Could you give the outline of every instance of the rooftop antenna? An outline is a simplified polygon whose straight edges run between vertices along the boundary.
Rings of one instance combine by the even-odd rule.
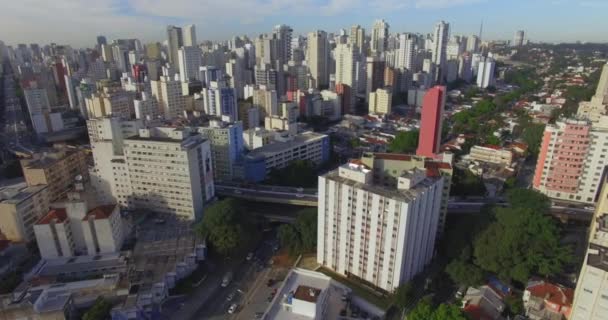
[[[483,28],[483,20],[482,18],[481,22],[479,34],[479,38],[480,42],[482,40]]]

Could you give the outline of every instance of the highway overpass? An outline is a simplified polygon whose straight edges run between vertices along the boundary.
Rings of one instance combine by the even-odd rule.
[[[316,189],[307,189],[290,187],[257,185],[248,185],[235,183],[223,184],[216,184],[216,194],[223,196],[228,196],[251,201],[294,205],[316,207],[318,198]],[[590,222],[593,215],[593,210],[581,208],[576,208],[554,205],[551,208],[551,214],[564,223],[571,221]],[[482,207],[489,203],[482,199],[465,201],[451,200],[448,204],[448,214],[453,215],[480,212]],[[508,204],[503,202],[493,203],[500,206],[507,206]]]

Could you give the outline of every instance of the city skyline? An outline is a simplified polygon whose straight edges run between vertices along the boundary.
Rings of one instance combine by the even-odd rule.
[[[526,38],[535,41],[558,42],[606,42],[600,30],[608,27],[608,21],[603,20],[601,8],[608,8],[608,2],[599,1],[565,0],[510,1],[506,3],[494,0],[460,0],[450,1],[410,0],[406,1],[314,0],[284,1],[233,0],[218,2],[183,0],[164,2],[153,0],[101,0],[92,4],[78,1],[58,0],[50,4],[40,0],[27,0],[8,3],[0,14],[3,32],[3,41],[10,46],[19,43],[48,43],[53,42],[80,47],[93,45],[96,35],[103,34],[109,39],[124,38],[138,38],[144,41],[162,41],[166,38],[165,24],[196,24],[199,40],[226,40],[236,35],[252,35],[268,32],[274,25],[282,23],[290,25],[294,30],[294,34],[303,34],[319,29],[331,32],[357,24],[369,30],[376,19],[385,19],[390,25],[390,32],[431,32],[435,21],[442,20],[450,22],[452,34],[477,34],[482,20],[484,21],[484,40],[512,40],[515,30],[526,30]],[[585,20],[568,26],[567,30],[562,29],[563,22],[573,16],[585,16]]]

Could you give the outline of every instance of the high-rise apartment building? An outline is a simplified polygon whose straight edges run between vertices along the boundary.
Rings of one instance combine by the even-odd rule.
[[[306,57],[308,66],[310,70],[311,77],[316,88],[329,86],[329,45],[326,31],[316,31],[308,34],[307,54]]]
[[[441,209],[442,193],[445,181],[438,169],[417,169],[405,170],[394,176],[389,176],[378,168],[369,166],[360,160],[354,160],[336,170],[319,177],[319,193],[317,247],[317,261],[324,266],[340,274],[359,278],[386,292],[392,292],[401,284],[410,280],[428,264],[432,258]],[[396,155],[382,155],[397,160],[408,156]]]
[[[152,43],[147,43],[145,46],[145,54],[146,58],[154,60],[160,60],[161,58],[161,51],[162,53],[161,44],[158,42],[150,42]]]
[[[364,52],[365,46],[365,29],[363,28],[359,25],[353,25],[350,30],[348,41],[350,44],[354,45],[358,48],[358,52],[360,53]]]
[[[134,92],[126,91],[120,88],[110,87],[104,87],[102,92],[93,94],[88,98],[85,99],[86,109],[89,118],[92,118],[110,116],[121,117],[127,119],[131,117],[134,113],[134,99],[135,95]]]
[[[178,61],[180,77],[181,82],[189,82],[195,80],[199,80],[199,69],[202,64],[202,54],[200,48],[195,46],[182,46],[178,51]]]
[[[374,56],[366,58],[366,99],[369,99],[370,94],[378,89],[383,87],[384,85],[385,68],[386,64],[381,58]]]
[[[124,139],[124,155],[131,187],[132,204],[136,208],[177,215],[188,219],[197,220],[202,217],[204,203],[214,198],[212,159],[210,143],[199,134],[195,134],[187,128],[180,129],[169,127],[158,127],[147,129],[140,129],[138,135]]]
[[[391,113],[392,103],[392,91],[390,87],[385,88],[380,88],[375,91],[370,93],[368,109],[370,114],[388,115]]]
[[[214,120],[210,122],[208,127],[198,127],[197,130],[205,138],[210,141],[212,156],[214,177],[215,181],[230,181],[235,177],[234,168],[237,161],[241,159],[244,148],[242,123],[238,122],[229,124],[221,121]]]
[[[356,79],[357,71],[357,61],[359,57],[356,47],[350,44],[338,44],[335,49],[334,53],[334,57],[336,64],[335,80],[337,84],[341,84],[348,87],[344,90],[343,103],[343,113],[354,113],[355,96],[358,86]]]
[[[590,227],[589,241],[587,250],[577,283],[574,298],[574,302],[569,320],[604,320],[608,319],[608,314],[606,311],[608,307],[608,195],[608,177],[603,177],[599,188],[600,190],[595,212]]]
[[[450,25],[443,21],[441,21],[436,24],[433,35],[432,50],[432,61],[439,69],[437,76],[437,78],[440,83],[444,81],[446,71],[447,53],[447,44],[449,39]]]
[[[198,46],[196,34],[196,29],[194,24],[190,24],[183,27],[183,46],[189,46],[196,47]]]
[[[422,156],[433,158],[438,154],[441,141],[441,137],[443,116],[446,98],[446,87],[440,86],[436,86],[428,90],[423,99],[423,104],[421,114],[420,133],[418,147],[416,154]]]
[[[398,38],[398,48],[396,54],[395,68],[403,68],[407,69],[411,71],[414,69],[415,62],[416,46],[417,36],[413,34],[405,33],[407,34],[400,34]]]
[[[594,95],[591,99],[591,101],[586,101],[580,102],[577,112],[577,116],[581,118],[588,119],[596,123],[602,115],[605,115],[608,107],[608,64],[604,64],[597,87]]]
[[[466,51],[472,54],[474,53],[478,53],[479,51],[480,44],[480,40],[478,36],[474,35],[472,35],[467,38],[466,49]]]
[[[380,53],[388,50],[389,29],[389,25],[386,21],[382,19],[383,20],[376,20],[373,25],[372,29],[370,46],[373,53]]]
[[[512,45],[512,46],[516,47],[520,47],[524,45],[525,32],[523,30],[519,30],[517,31],[516,31]]]
[[[167,33],[168,55],[168,61],[174,66],[176,66],[178,62],[178,50],[184,45],[182,29],[178,27],[170,25],[171,26],[167,26]]]
[[[606,152],[608,152],[608,116],[602,116],[597,123],[586,120],[570,119],[563,119],[552,125],[547,125],[544,132],[536,167],[533,183],[534,188],[552,198],[591,204],[596,201],[597,194],[605,168],[608,163],[606,159]]]
[[[495,62],[491,57],[481,58],[481,60],[479,63],[477,75],[477,86],[484,89],[495,85],[495,78],[494,74],[495,70]]]
[[[292,28],[286,25],[282,24],[280,25],[276,25],[273,30],[273,34],[276,41],[276,51],[277,55],[276,60],[278,60],[278,65],[273,63],[273,66],[277,66],[280,68],[282,65],[287,63],[292,57],[292,50],[291,46],[292,38]]]
[[[237,100],[234,88],[229,87],[224,80],[220,81],[212,81],[209,88],[203,88],[202,93],[204,104],[204,110],[207,115],[213,115],[219,117],[228,122],[234,122],[238,121]]]
[[[186,107],[186,97],[182,93],[182,85],[176,74],[175,80],[168,76],[161,76],[159,81],[151,81],[151,92],[153,97],[156,98],[159,104],[161,113],[166,119],[172,119],[183,116],[183,113]]]

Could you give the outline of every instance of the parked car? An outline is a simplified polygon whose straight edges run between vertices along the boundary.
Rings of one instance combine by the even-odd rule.
[[[233,304],[229,307],[228,312],[230,314],[231,314],[235,313],[238,307],[238,305],[237,304]]]

